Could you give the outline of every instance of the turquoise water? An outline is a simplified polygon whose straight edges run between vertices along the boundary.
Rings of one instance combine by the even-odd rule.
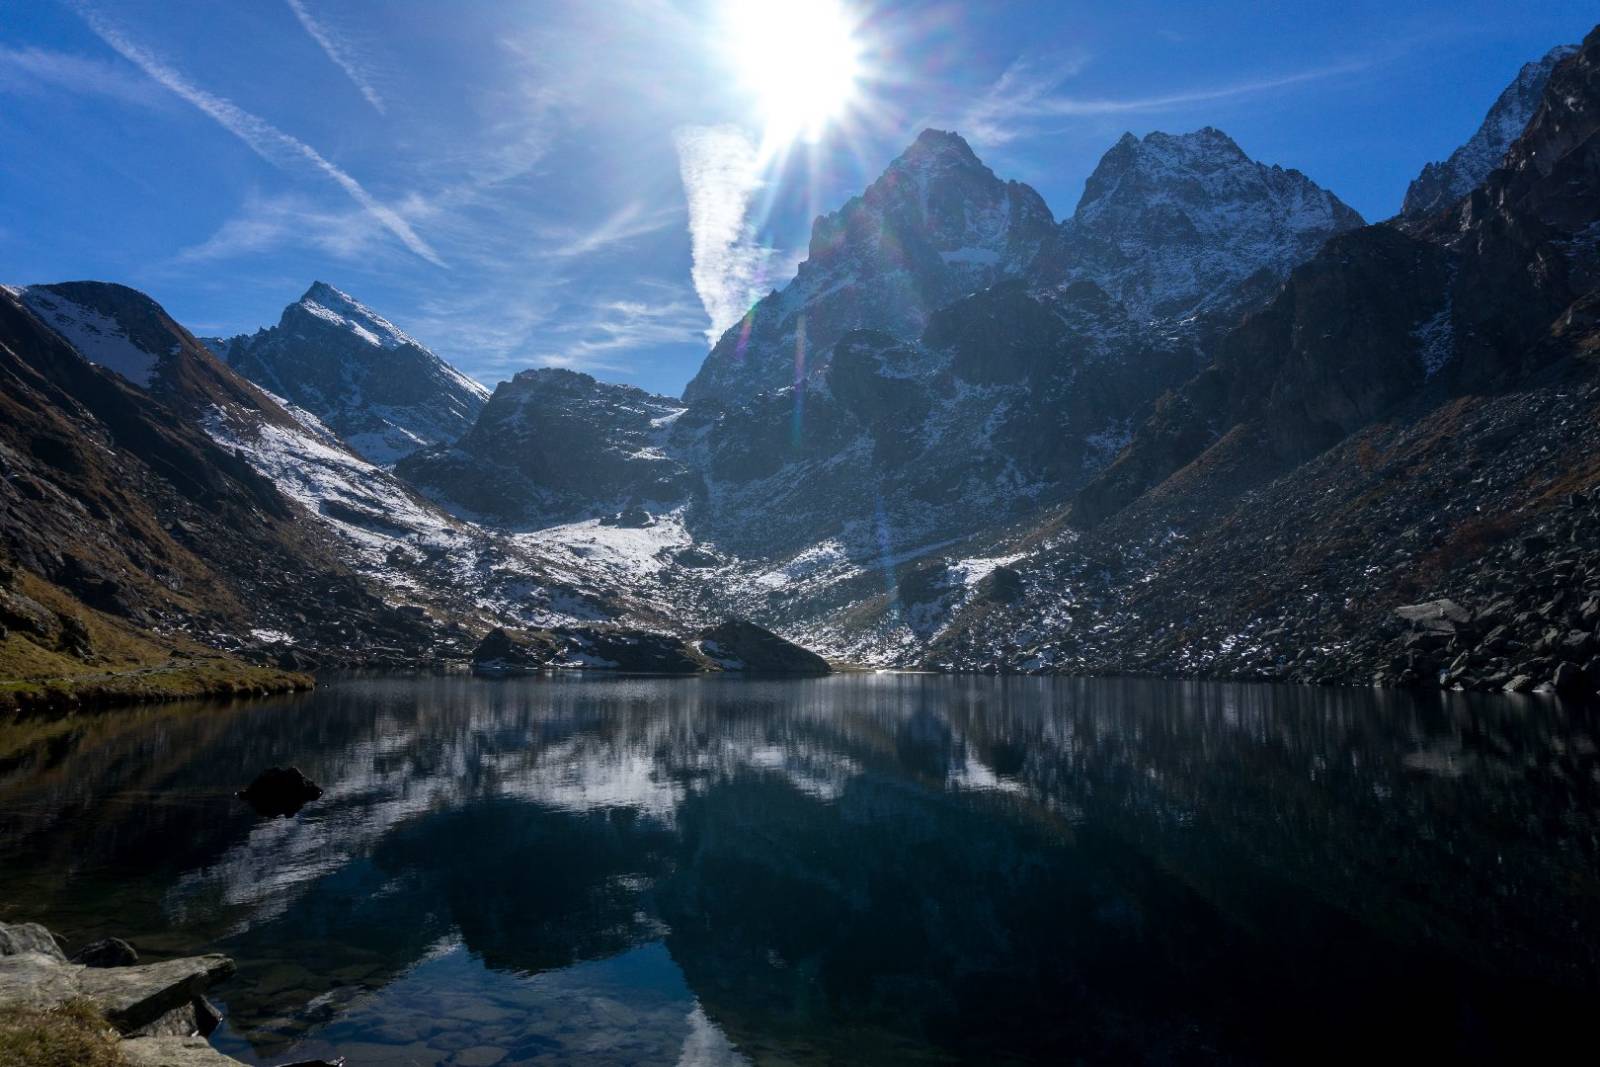
[[[1600,772],[1594,719],[1539,699],[1187,683],[862,675],[805,680],[353,678],[284,700],[152,710],[0,732],[0,920],[41,920],[74,942],[116,933],[151,958],[206,951],[232,954],[240,972],[213,995],[228,1016],[216,1044],[251,1063],[338,1054],[364,1064],[1060,1062],[1257,1062],[1400,1054],[1489,1060],[1537,1054],[1587,1034],[1600,975]],[[297,764],[327,790],[292,819],[263,820],[230,794],[269,764]]]

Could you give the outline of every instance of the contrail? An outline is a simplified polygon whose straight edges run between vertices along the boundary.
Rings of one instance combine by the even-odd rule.
[[[311,15],[302,0],[285,0],[288,5],[310,37],[318,44],[330,60],[342,71],[361,94],[380,114],[386,114],[386,105],[370,81],[367,74],[347,42],[337,37]]]
[[[199,88],[178,72],[129,39],[90,8],[79,6],[77,11],[93,32],[112,48],[146,73],[151,79],[199,109],[267,161],[283,169],[308,164],[338,184],[353,200],[395,235],[411,252],[441,268],[445,263],[399,214],[373,197],[358,181],[319,153],[315,149],[229,101]]]

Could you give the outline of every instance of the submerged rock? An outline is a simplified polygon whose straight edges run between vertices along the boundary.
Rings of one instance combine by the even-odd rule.
[[[272,767],[261,773],[248,787],[236,794],[248,802],[261,815],[270,817],[294,815],[308,803],[322,796],[322,789],[309,779],[297,768]]]
[[[830,673],[831,668],[822,657],[755,624],[741,619],[730,619],[701,633],[700,638],[701,651],[724,670],[779,674],[817,675]]]

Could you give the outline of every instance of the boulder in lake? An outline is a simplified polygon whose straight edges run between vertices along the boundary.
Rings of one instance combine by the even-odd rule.
[[[771,674],[814,675],[827,674],[832,669],[822,657],[755,624],[743,619],[730,619],[702,632],[699,639],[701,651],[724,670]]]
[[[137,951],[127,942],[119,938],[112,937],[102,939],[86,945],[71,956],[70,962],[91,967],[115,967],[130,966],[138,963],[139,957]]]
[[[1557,666],[1552,679],[1553,690],[1561,697],[1572,700],[1583,700],[1594,696],[1595,690],[1582,668],[1570,662],[1564,661]]]
[[[261,815],[271,817],[293,815],[306,805],[322,795],[322,789],[295,767],[271,767],[264,771],[248,786],[237,795],[247,801]]]
[[[687,641],[674,635],[628,629],[578,628],[559,632],[566,644],[563,654],[563,665],[647,674],[689,674],[713,669],[713,664]]]

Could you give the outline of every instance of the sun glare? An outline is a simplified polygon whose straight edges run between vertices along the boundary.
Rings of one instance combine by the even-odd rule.
[[[845,115],[855,98],[861,73],[861,49],[852,15],[839,0],[727,0],[725,8],[726,44],[743,88],[754,96],[760,109],[769,149],[778,149],[798,138],[816,141],[829,124]]]

